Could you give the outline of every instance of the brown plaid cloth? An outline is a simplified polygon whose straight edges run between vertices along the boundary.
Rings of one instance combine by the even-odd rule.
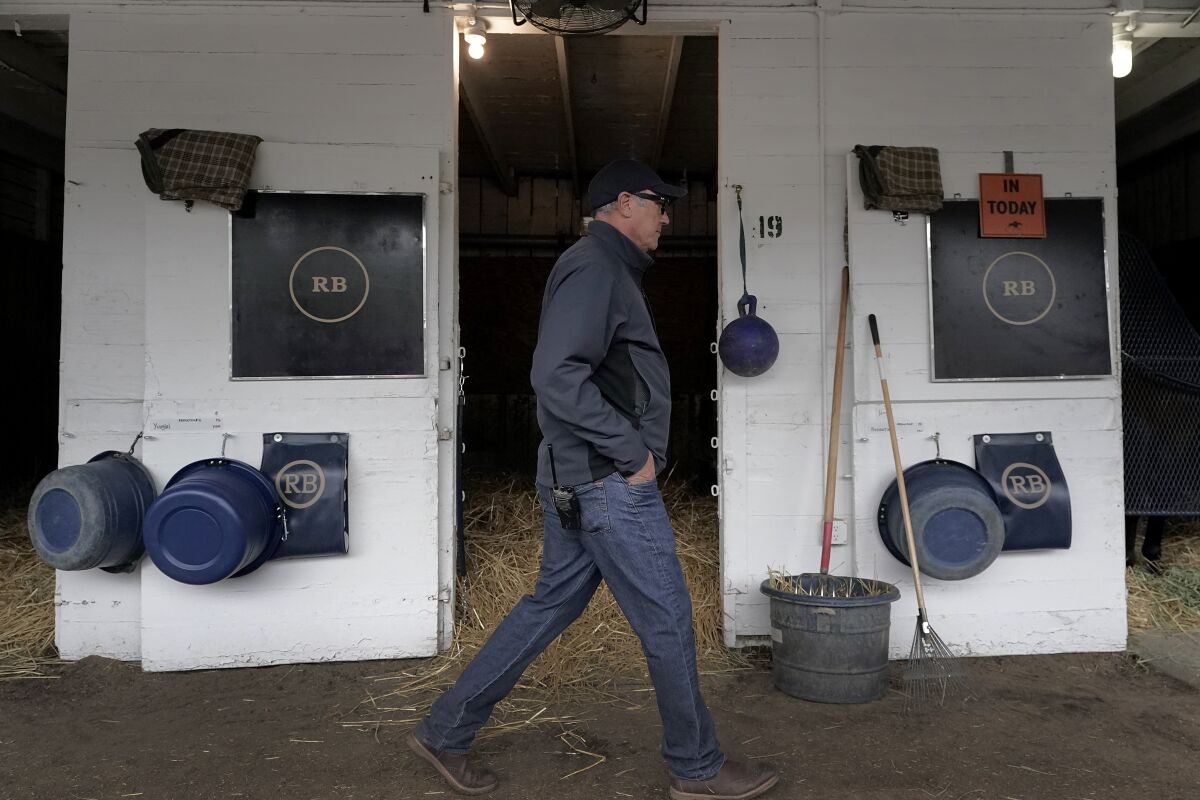
[[[941,210],[943,203],[943,192],[938,149],[924,147],[856,146],[853,150],[859,156],[860,180],[865,199],[864,208],[929,214]]]
[[[230,210],[240,210],[254,161],[256,149],[263,139],[252,135],[185,129],[149,129],[141,134],[136,143],[142,157],[142,171],[148,187],[165,200],[183,200],[190,206],[194,200],[204,200]]]

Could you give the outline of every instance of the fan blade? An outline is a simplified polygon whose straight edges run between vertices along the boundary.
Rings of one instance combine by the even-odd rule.
[[[530,7],[530,13],[546,19],[560,19],[562,15],[561,10],[563,4],[563,0],[534,0]]]

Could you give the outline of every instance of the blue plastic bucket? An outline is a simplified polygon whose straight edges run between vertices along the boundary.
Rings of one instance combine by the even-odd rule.
[[[231,459],[209,459],[192,463],[176,473],[147,513],[144,532],[146,550],[156,567],[170,578],[188,584],[209,584],[250,573],[274,555],[281,540],[281,520],[276,492],[269,480],[253,466]]]
[[[145,515],[156,494],[154,483],[146,468],[132,455],[107,450],[97,455],[86,464],[69,466],[54,471],[40,481],[31,497],[27,519],[29,533],[35,550],[44,561],[57,569],[70,571],[99,568],[114,572],[131,571],[143,554],[142,528]]]
[[[961,580],[979,574],[994,562],[1004,544],[1004,522],[990,484],[979,472],[964,464],[946,459],[936,459],[916,464],[904,470],[905,483],[915,543],[921,572],[941,580]],[[881,498],[877,520],[883,543],[894,556],[906,565],[910,565],[897,484],[894,480]]]

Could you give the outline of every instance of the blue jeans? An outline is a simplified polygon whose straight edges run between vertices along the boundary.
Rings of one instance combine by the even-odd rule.
[[[429,748],[465,754],[496,704],[510,692],[527,666],[583,611],[603,578],[642,643],[663,724],[662,754],[672,774],[686,780],[705,780],[716,774],[724,763],[711,718],[699,690],[689,594],[675,550],[676,541],[656,482],[631,485],[617,473],[575,488],[582,509],[582,530],[563,530],[546,487],[538,487],[545,520],[543,558],[534,594],[523,597],[497,628],[451,689],[442,695],[414,732]]]

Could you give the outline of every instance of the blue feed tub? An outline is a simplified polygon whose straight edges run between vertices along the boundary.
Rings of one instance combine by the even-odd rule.
[[[87,464],[64,467],[54,471],[40,481],[31,497],[26,521],[34,549],[44,561],[57,569],[70,571],[98,568],[113,572],[127,572],[134,568],[144,552],[142,537],[143,519],[156,494],[153,480],[143,465],[131,455],[108,450],[95,456]]]
[[[282,539],[281,519],[275,488],[262,473],[250,465],[231,459],[207,459],[190,464],[177,472],[147,513],[144,533],[146,550],[156,567],[170,578],[188,584],[211,584],[230,577],[239,577],[254,571],[274,555]]]
[[[961,580],[979,574],[994,562],[1004,545],[1004,523],[991,486],[976,470],[964,464],[944,459],[935,459],[916,464],[904,470],[905,483],[913,531],[921,572],[941,580]],[[878,512],[877,522],[884,545],[902,563],[910,565],[897,484],[894,480],[882,496]]]

